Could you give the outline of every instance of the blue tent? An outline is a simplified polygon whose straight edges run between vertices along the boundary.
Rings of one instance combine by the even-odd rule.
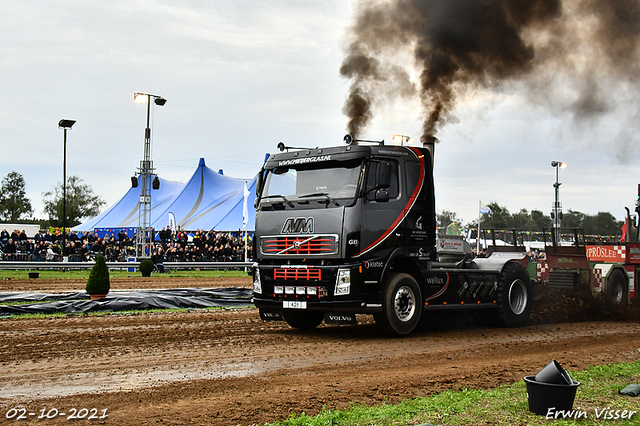
[[[160,189],[151,191],[151,226],[156,229],[169,226],[169,214],[174,214],[176,225],[185,230],[197,230],[236,231],[244,228],[243,222],[244,189],[246,183],[249,193],[247,198],[248,214],[247,230],[254,231],[255,212],[254,207],[256,178],[250,179],[242,179],[225,176],[206,167],[204,158],[200,158],[198,167],[187,183],[177,183],[160,178]],[[114,205],[98,216],[72,229],[76,231],[91,231],[97,228],[121,228],[138,226],[138,216],[140,188],[130,188],[126,195]]]

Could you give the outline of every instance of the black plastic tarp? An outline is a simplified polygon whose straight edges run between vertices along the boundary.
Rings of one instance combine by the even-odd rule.
[[[7,303],[18,302],[40,302],[66,300],[72,300],[89,299],[89,295],[84,291],[82,292],[58,293],[0,293],[0,305]]]
[[[146,290],[123,292],[110,292],[105,299],[91,300],[86,292],[55,294],[34,293],[8,294],[0,294],[0,315],[9,315],[29,313],[78,313],[100,311],[112,311],[183,308],[225,307],[251,305],[253,291],[245,288],[195,289],[184,289]],[[33,300],[33,304],[3,305],[9,302],[28,302]]]

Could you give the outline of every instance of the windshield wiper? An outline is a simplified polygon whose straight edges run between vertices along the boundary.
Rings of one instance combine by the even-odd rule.
[[[289,207],[293,208],[295,207],[293,203],[287,199],[284,195],[276,194],[272,195],[270,195],[262,197],[264,199],[269,199],[275,197],[280,197]]]
[[[302,195],[297,198],[304,198],[320,196],[325,196],[327,200],[333,203],[334,205],[339,206],[339,204],[331,197],[330,197],[328,193],[324,192],[316,192],[318,193],[314,193]]]

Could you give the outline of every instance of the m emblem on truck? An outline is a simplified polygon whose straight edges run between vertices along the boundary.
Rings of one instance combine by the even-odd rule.
[[[284,223],[281,233],[284,234],[291,234],[314,233],[314,221],[312,216],[308,218],[287,218]]]

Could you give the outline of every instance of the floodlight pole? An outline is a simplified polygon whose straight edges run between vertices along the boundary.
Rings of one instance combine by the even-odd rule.
[[[162,106],[166,103],[166,99],[156,95],[141,93],[134,93],[134,99],[138,102],[144,101],[145,96],[147,103],[147,109],[143,160],[140,162],[139,175],[141,178],[141,192],[139,201],[138,226],[136,237],[136,259],[150,257],[151,242],[151,176],[154,170],[150,152],[151,140],[150,117],[150,105],[152,97],[156,105]],[[148,243],[149,251],[145,250]]]
[[[559,181],[559,169],[566,167],[566,163],[559,161],[552,161],[551,166],[555,168],[556,173],[556,177],[554,185],[555,193],[555,201],[553,207],[554,217],[554,221],[553,225],[555,234],[554,244],[559,245],[561,240],[560,236],[561,226],[561,222],[560,215],[562,211],[562,207],[559,201],[559,188],[561,184]]]
[[[63,203],[62,234],[62,239],[61,254],[64,261],[64,253],[66,242],[65,234],[66,230],[67,217],[66,212],[66,150],[67,134],[67,130],[72,128],[76,121],[67,119],[63,119],[59,121],[58,126],[59,128],[63,128],[64,132],[63,157]]]

